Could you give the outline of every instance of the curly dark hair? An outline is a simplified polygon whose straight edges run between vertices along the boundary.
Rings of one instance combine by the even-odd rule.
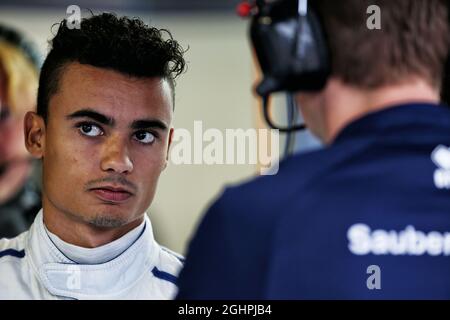
[[[48,115],[48,106],[50,98],[58,91],[58,84],[65,66],[69,63],[76,62],[101,68],[110,69],[134,77],[160,77],[168,80],[174,97],[175,78],[185,70],[186,65],[183,55],[185,51],[172,37],[171,33],[167,30],[148,26],[141,20],[137,18],[119,17],[111,13],[104,13],[81,19],[80,28],[68,29],[66,18],[60,22],[56,35],[50,42],[50,51],[43,64],[40,74],[37,107],[37,112],[46,122]]]

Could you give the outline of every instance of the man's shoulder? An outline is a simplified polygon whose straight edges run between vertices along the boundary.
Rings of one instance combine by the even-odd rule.
[[[0,239],[0,264],[3,259],[3,257],[7,257],[9,256],[19,258],[23,258],[25,255],[25,244],[28,232],[29,231],[27,231],[14,238],[8,239],[6,238]]]
[[[183,256],[161,245],[159,245],[159,264],[160,266],[175,272],[178,273],[179,269],[183,266],[185,259]]]
[[[22,267],[20,266],[24,266],[25,258],[27,254],[25,246],[27,234],[27,231],[14,238],[10,239],[0,239],[0,291],[4,290],[14,284],[14,279],[21,273]],[[4,295],[0,295],[0,299],[7,297]]]
[[[153,267],[151,271],[152,271],[153,276],[168,283],[176,284],[178,275],[180,271],[184,264],[184,257],[181,255],[161,245],[157,244],[158,250],[157,258]]]
[[[282,161],[276,174],[257,177],[240,184],[227,187],[218,201],[220,206],[226,206],[229,211],[234,211],[237,215],[241,211],[248,209],[256,210],[259,212],[273,206],[277,206],[295,194],[298,194],[317,179],[326,174],[333,166],[341,161],[349,155],[352,151],[347,149],[343,144],[339,146],[333,146],[307,153],[294,155]],[[233,208],[237,210],[229,210]]]

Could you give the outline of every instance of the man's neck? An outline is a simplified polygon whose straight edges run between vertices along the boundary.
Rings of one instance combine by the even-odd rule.
[[[120,238],[127,233],[141,224],[144,218],[144,217],[133,221],[123,226],[115,228],[103,228],[97,227],[67,213],[61,212],[54,207],[48,204],[48,200],[43,194],[43,209],[44,223],[48,230],[57,236],[62,240],[70,244],[85,248],[95,248],[109,243]]]
[[[424,81],[419,79],[413,79],[402,84],[386,86],[371,90],[364,90],[346,85],[338,80],[330,80],[325,93],[324,110],[325,133],[324,135],[325,143],[329,144],[333,141],[341,130],[346,126],[366,114],[384,109],[404,103],[412,103],[416,102],[429,103],[439,103],[439,92]]]

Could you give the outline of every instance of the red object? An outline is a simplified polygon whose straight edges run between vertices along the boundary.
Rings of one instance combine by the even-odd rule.
[[[242,2],[237,6],[236,11],[239,16],[244,18],[250,16],[253,6],[248,2]]]

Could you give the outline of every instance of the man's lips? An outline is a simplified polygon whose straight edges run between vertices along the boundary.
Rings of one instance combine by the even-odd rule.
[[[89,191],[91,191],[99,198],[102,200],[109,202],[115,202],[117,203],[124,202],[134,195],[130,192],[126,190],[121,188],[107,187],[97,187],[99,188],[94,188]]]

